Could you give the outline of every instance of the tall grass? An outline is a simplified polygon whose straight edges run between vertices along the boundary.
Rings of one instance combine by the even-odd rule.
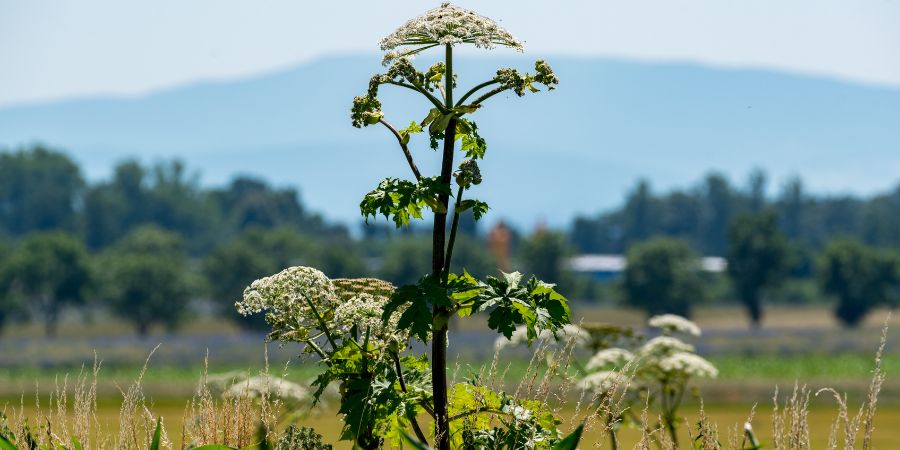
[[[586,433],[580,448],[623,448],[619,435],[625,416],[632,418],[639,433],[633,448],[668,450],[687,448],[702,450],[744,450],[762,448],[752,426],[758,410],[754,404],[743,423],[716,424],[708,417],[701,398],[695,422],[681,422],[681,431],[691,439],[677,446],[648,402],[628,402],[626,387],[633,367],[622,368],[623,382],[600,394],[578,389],[572,376],[575,342],[571,340],[561,345],[539,342],[524,373],[518,375],[511,394],[518,400],[540,400],[558,416],[566,419],[561,428],[574,429],[583,424]],[[89,450],[148,450],[157,419],[152,400],[143,394],[142,381],[151,361],[149,356],[134,382],[120,389],[121,399],[117,423],[112,430],[104,428],[97,416],[97,381],[102,365],[97,359],[91,367],[82,369],[72,380],[67,376],[58,379],[47,398],[21,396],[18,406],[3,406],[0,433],[23,449],[68,447],[74,438]],[[277,442],[287,426],[297,422],[297,417],[289,414],[302,406],[285,400],[283,380],[271,375],[267,366],[256,376],[234,376],[214,381],[204,369],[194,395],[185,405],[182,429],[169,431],[165,417],[161,421],[161,448],[185,449],[214,444],[238,448],[251,447],[263,441]],[[885,326],[877,352],[868,389],[858,408],[853,408],[847,395],[831,388],[812,390],[800,381],[785,395],[776,388],[771,407],[772,425],[770,442],[763,442],[763,447],[775,450],[811,450],[811,435],[828,433],[827,450],[871,449],[878,399],[885,377],[883,362],[887,335]],[[459,364],[453,375],[454,382],[463,376],[496,390],[505,382],[507,369],[497,353],[491,363],[462,376]],[[836,408],[835,416],[827,430],[811,429],[809,413],[811,400],[818,398],[833,398]],[[32,401],[34,406],[26,411],[26,404]]]

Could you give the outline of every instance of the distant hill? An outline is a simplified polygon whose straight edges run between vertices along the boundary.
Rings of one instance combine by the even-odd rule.
[[[759,70],[727,70],[687,64],[656,64],[606,59],[581,59],[547,56],[562,80],[557,92],[517,98],[496,98],[474,116],[489,143],[484,182],[478,195],[496,206],[492,219],[504,217],[526,227],[540,219],[555,225],[567,224],[575,212],[594,212],[617,204],[639,177],[649,178],[658,189],[685,184],[714,169],[741,180],[753,167],[764,167],[776,180],[799,173],[814,191],[866,193],[891,187],[900,178],[900,90]],[[114,162],[132,155],[147,161],[176,156],[202,171],[206,183],[222,183],[236,173],[261,174],[277,183],[300,186],[306,204],[337,220],[358,221],[357,201],[385,175],[406,175],[401,155],[384,129],[353,129],[348,121],[351,97],[364,93],[369,75],[382,70],[377,54],[324,58],[287,70],[236,81],[199,83],[135,98],[90,98],[0,109],[0,146],[13,147],[37,140],[71,152],[92,178],[105,176]],[[388,119],[400,125],[422,118],[428,106],[409,92],[393,92],[384,100]],[[462,86],[489,78],[497,66],[531,67],[528,59],[466,59],[459,62]],[[437,162],[424,141],[414,142],[422,168],[433,167]]]

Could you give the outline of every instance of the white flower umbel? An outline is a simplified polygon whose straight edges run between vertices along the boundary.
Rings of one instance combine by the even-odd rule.
[[[681,316],[673,314],[663,314],[651,317],[648,321],[648,324],[652,327],[660,329],[666,333],[680,333],[692,336],[701,336],[701,329],[693,322]]]
[[[567,324],[555,332],[545,330],[539,333],[536,340],[547,342],[557,342],[567,346],[569,342],[573,342],[576,347],[585,346],[590,340],[590,334],[582,328],[573,324]],[[495,350],[499,351],[507,347],[512,347],[524,345],[528,344],[527,328],[524,326],[519,326],[514,330],[509,339],[504,336],[498,337],[495,341]]]
[[[678,375],[690,377],[715,378],[718,374],[718,370],[706,359],[693,353],[683,352],[677,352],[660,360],[657,364],[660,370],[669,375]]]
[[[422,15],[408,21],[392,33],[381,40],[380,44],[381,50],[388,51],[402,46],[423,47],[429,47],[448,44],[453,45],[464,43],[472,44],[480,48],[490,49],[499,45],[509,47],[519,51],[523,51],[523,43],[518,40],[494,21],[471,11],[444,2],[440,7],[428,11]]]
[[[579,381],[578,386],[581,390],[588,390],[592,391],[596,394],[606,393],[618,388],[627,386],[629,382],[629,378],[616,371],[600,371],[589,374]]]
[[[333,284],[322,272],[313,268],[299,266],[286,269],[274,275],[257,280],[244,290],[243,300],[236,303],[237,311],[244,316],[265,311],[267,320],[273,328],[272,336],[278,339],[305,340],[311,335],[310,330],[320,328],[319,318],[336,307],[338,303]]]
[[[599,351],[590,358],[585,367],[589,371],[599,370],[613,368],[622,368],[634,358],[634,354],[627,350],[619,348],[607,348]]]
[[[224,393],[226,397],[237,397],[260,398],[266,397],[279,399],[293,404],[307,402],[310,398],[309,391],[301,385],[281,378],[265,376],[255,376],[235,383],[228,388]]]
[[[384,296],[370,294],[362,292],[342,302],[334,311],[334,317],[332,322],[339,331],[346,334],[356,325],[361,341],[368,331],[370,344],[377,344],[391,342],[403,343],[409,340],[408,333],[399,332],[399,318],[406,308],[399,309],[393,313],[386,323],[382,319],[385,305],[389,298]]]
[[[637,352],[641,357],[664,357],[679,352],[693,352],[695,347],[678,339],[670,336],[658,336],[647,341]]]

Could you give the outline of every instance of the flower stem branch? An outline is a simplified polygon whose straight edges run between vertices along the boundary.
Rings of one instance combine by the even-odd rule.
[[[501,86],[491,90],[479,97],[474,101],[472,103],[473,106],[478,106],[491,97],[505,91],[509,88]]]
[[[500,82],[497,79],[493,79],[479,84],[470,89],[466,94],[464,94],[456,104],[457,107],[463,105],[468,98],[473,95],[478,91],[483,88]]]
[[[408,391],[403,377],[401,364],[397,352],[389,351],[394,363],[394,369],[398,377],[398,381],[400,385],[402,392],[408,393]],[[427,445],[428,442],[426,437],[417,421],[414,413],[409,415],[410,422],[418,439],[423,443]]]
[[[440,100],[432,94],[425,90],[417,86],[410,84],[394,81],[389,81],[385,83],[407,88],[420,93],[426,97],[430,101],[443,113],[448,113],[449,108],[442,104]]]
[[[306,302],[310,307],[327,339],[331,345],[333,351],[337,351],[338,347],[335,341],[331,335],[328,329],[327,325],[322,317],[317,310],[314,304],[306,297]]]
[[[407,144],[403,143],[403,139],[397,129],[388,122],[382,118],[378,120],[381,123],[391,131],[396,138],[405,156],[409,166],[417,180],[421,180],[421,174],[412,156]]]

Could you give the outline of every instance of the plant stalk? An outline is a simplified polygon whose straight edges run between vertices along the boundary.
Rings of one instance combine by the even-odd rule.
[[[433,310],[432,369],[432,383],[435,417],[435,449],[440,450],[450,450],[447,379],[447,338],[448,328],[447,321],[451,312],[447,308],[435,306]],[[444,269],[445,242],[447,211],[449,204],[449,194],[441,194],[438,199],[443,207],[443,212],[435,212],[433,229],[433,249],[432,272],[434,277],[440,277]],[[440,182],[450,187],[454,155],[456,119],[452,118],[449,122],[444,135],[443,155]],[[445,103],[447,110],[453,107],[452,46],[448,44],[445,48]]]

